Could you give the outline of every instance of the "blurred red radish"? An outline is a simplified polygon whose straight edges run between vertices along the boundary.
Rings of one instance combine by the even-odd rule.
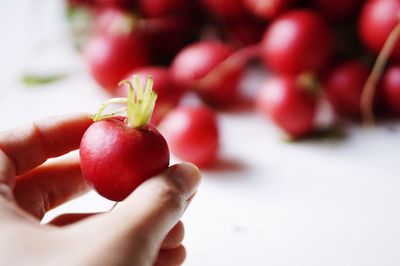
[[[311,90],[314,89],[305,84],[303,84],[302,79],[298,77],[286,75],[281,75],[277,76],[274,76],[266,80],[258,94],[257,101],[257,109],[265,116],[269,118],[291,137],[294,138],[301,138],[306,136],[314,131],[314,120],[316,115],[317,105],[317,98]]]
[[[108,9],[103,11],[99,14],[95,23],[95,30],[94,34],[89,40],[85,48],[83,53],[93,77],[99,85],[106,89],[113,93],[117,87],[118,82],[124,78],[132,69],[143,66],[148,64],[150,60],[148,46],[144,35],[135,27],[133,17],[128,14],[116,9]]]
[[[326,92],[327,98],[334,108],[336,112],[340,115],[353,118],[360,118],[360,103],[362,91],[369,74],[371,70],[366,65],[358,61],[347,61],[335,67],[328,73],[323,86]]]
[[[294,0],[243,0],[246,7],[251,12],[259,17],[269,21],[276,17],[284,11],[293,1]]]
[[[200,0],[201,3],[206,11],[218,18],[222,19],[226,19],[237,18],[243,16],[244,13],[245,15],[245,11],[243,7],[242,0]]]
[[[377,53],[379,53],[383,47],[390,34],[400,22],[400,0],[368,0],[364,6],[361,13],[359,23],[359,32],[362,40],[367,47]],[[400,59],[400,40],[397,40],[396,45],[391,55],[395,58]]]
[[[151,49],[153,62],[164,64],[169,64],[173,58],[180,50],[194,39],[196,38],[198,31],[198,27],[197,22],[186,16],[174,16],[165,16],[157,18],[149,18],[143,21],[141,28],[145,35],[150,49]]]
[[[95,0],[97,5],[99,6],[108,7],[112,7],[125,8],[125,9],[133,7],[135,4],[136,0]]]
[[[300,10],[292,10],[284,14],[273,21],[265,33],[262,43],[262,58],[266,66],[272,70],[279,73],[298,74],[305,71],[319,72],[328,64],[332,54],[332,35],[324,20],[316,13],[310,10],[302,9]]]
[[[224,29],[227,35],[232,41],[235,44],[237,44],[242,47],[245,46],[255,44],[260,42],[265,31],[267,23],[252,16],[244,16],[239,18],[225,21],[224,25]]]
[[[159,17],[174,14],[181,14],[186,12],[190,7],[190,1],[184,0],[136,0],[138,9],[141,15],[145,17]]]
[[[160,125],[160,130],[165,137],[172,152],[175,156],[183,160],[191,162],[200,167],[205,167],[210,165],[217,159],[219,146],[219,134],[218,125],[215,112],[203,106],[181,106],[167,114],[167,115]]]
[[[181,87],[195,90],[206,102],[219,106],[226,106],[237,100],[238,90],[238,83],[241,77],[244,67],[243,63],[233,59],[232,62],[227,62],[234,51],[229,45],[215,41],[203,41],[192,44],[184,48],[175,58],[171,67],[171,73],[174,79]]]
[[[400,115],[400,65],[394,65],[389,67],[383,77],[382,88],[382,92],[385,103],[389,110],[394,114],[398,116]]]
[[[366,0],[313,0],[315,6],[331,19],[337,21],[345,20],[349,18],[357,12],[365,1]]]

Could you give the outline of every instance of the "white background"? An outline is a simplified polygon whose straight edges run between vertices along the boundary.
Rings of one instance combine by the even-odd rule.
[[[400,265],[400,128],[398,124],[381,126],[372,130],[364,130],[355,125],[346,129],[347,138],[339,141],[328,140],[297,143],[286,143],[272,126],[255,114],[224,114],[220,116],[222,138],[221,167],[206,172],[199,192],[183,219],[186,226],[187,265],[255,265],[286,266],[300,265],[315,266],[345,265],[360,266],[377,265],[394,266]],[[16,1],[0,1],[0,131],[37,118],[58,114],[81,111],[92,112],[107,98],[90,79],[78,55],[74,53],[68,40],[61,1],[14,0]],[[49,214],[48,218],[62,212],[107,210],[111,204],[92,192],[82,198],[59,208]],[[24,87],[19,81],[21,73],[34,71],[45,73],[68,72],[72,76],[63,82],[41,87]],[[246,80],[251,87],[258,83],[261,77],[252,75]]]

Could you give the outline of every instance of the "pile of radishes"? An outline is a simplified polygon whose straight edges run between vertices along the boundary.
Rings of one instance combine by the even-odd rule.
[[[82,54],[95,81],[112,95],[119,97],[127,97],[127,86],[117,86],[121,80],[128,79],[134,74],[141,75],[143,80],[150,74],[154,81],[154,91],[159,95],[151,123],[159,128],[166,138],[172,152],[181,159],[191,161],[201,166],[207,166],[214,162],[218,155],[219,138],[216,111],[239,106],[247,101],[238,87],[246,69],[260,63],[265,69],[267,78],[252,100],[255,109],[266,116],[293,139],[301,139],[309,136],[320,129],[316,121],[321,104],[328,104],[334,114],[335,124],[342,120],[371,121],[375,116],[386,117],[400,116],[400,9],[400,0],[184,0],[68,0],[69,13],[78,11],[89,14],[88,29],[83,43]],[[193,105],[179,103],[190,92],[202,100]]]

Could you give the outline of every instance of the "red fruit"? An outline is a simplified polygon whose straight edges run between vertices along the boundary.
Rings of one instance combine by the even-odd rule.
[[[257,16],[266,20],[270,20],[274,18],[280,14],[290,5],[293,0],[244,0],[244,3],[247,9]]]
[[[337,113],[344,116],[356,118],[360,117],[360,103],[362,91],[365,83],[369,75],[370,70],[366,65],[358,61],[348,61],[332,69],[328,74],[324,82],[324,86],[326,93],[328,99]]]
[[[306,86],[302,85],[298,77],[281,75],[270,78],[264,83],[257,98],[257,107],[261,113],[268,117],[289,135],[295,138],[300,138],[306,136],[314,130],[314,119],[316,114],[317,104],[315,96],[311,94]]]
[[[145,90],[140,86],[136,87],[136,95],[130,82],[130,90],[127,99],[123,100],[116,98],[109,101],[104,105],[94,117],[94,122],[86,131],[81,141],[80,148],[80,157],[82,173],[84,177],[94,188],[99,194],[113,201],[120,201],[124,199],[145,180],[165,170],[169,164],[169,152],[167,144],[165,140],[159,132],[153,127],[147,124],[150,118],[156,100],[156,96],[152,90],[152,84],[151,79],[148,79]],[[102,112],[108,104],[118,102],[127,104],[127,117],[110,117],[110,115],[102,116]],[[136,81],[140,83],[140,78],[136,76]]]
[[[184,0],[137,0],[137,4],[141,15],[148,17],[157,17],[174,14],[178,14],[186,12],[190,5],[190,1]]]
[[[201,106],[192,107],[186,106],[182,106],[174,110],[167,115],[160,125],[160,130],[165,137],[173,154],[183,160],[192,162],[200,167],[204,167],[214,162],[217,156],[219,145],[219,135],[216,114],[208,108]]]
[[[367,47],[377,53],[380,52],[389,35],[400,21],[400,0],[369,0],[364,6],[361,13],[359,23],[359,31],[362,40]],[[400,41],[398,40],[391,56],[398,59],[400,58]]]
[[[195,21],[188,17],[184,16],[170,16],[166,16],[146,19],[146,23],[144,23],[142,29],[146,36],[147,40],[152,52],[152,58],[154,62],[169,64],[175,54],[191,41],[193,37],[197,32],[197,26]]]
[[[157,94],[157,101],[151,120],[151,124],[157,125],[166,114],[176,106],[179,102],[183,92],[173,81],[167,68],[161,67],[146,67],[142,68],[136,69],[130,73],[127,77],[128,79],[132,78],[133,73],[141,77],[142,82],[150,75],[154,81],[154,85],[153,89]],[[128,88],[125,86],[120,86],[117,91],[116,96],[127,97]]]
[[[241,77],[243,70],[243,65],[236,62],[233,64],[221,64],[232,55],[233,49],[229,46],[220,42],[212,41],[204,41],[189,45],[180,52],[175,58],[171,67],[171,73],[176,83],[183,88],[190,88],[195,90],[206,101],[215,105],[228,105],[236,99],[238,92],[238,83]],[[212,78],[208,78],[210,74],[215,74]]]
[[[119,81],[125,77],[132,69],[146,65],[149,61],[147,48],[142,35],[136,31],[128,34],[122,34],[118,33],[114,34],[97,34],[90,39],[84,50],[84,56],[89,66],[90,72],[99,85],[113,93]]]
[[[240,17],[245,14],[244,8],[243,7],[242,0],[200,0],[202,4],[206,10],[207,11],[215,16],[215,17],[224,19],[231,18],[236,18]]]
[[[251,16],[246,16],[233,20],[229,20],[224,23],[224,28],[226,32],[230,39],[237,42],[239,45],[244,46],[259,43],[261,40],[266,27],[266,23]]]
[[[95,0],[98,6],[111,7],[126,8],[134,7],[136,0]]]
[[[332,52],[332,35],[324,20],[313,11],[312,10],[294,10],[286,13],[274,20],[265,33],[262,43],[262,58],[267,67],[280,73],[297,74],[305,71],[320,72],[329,62]]]
[[[313,0],[314,4],[326,15],[331,19],[336,20],[343,20],[349,18],[356,13],[365,1],[366,0]]]
[[[165,140],[159,132],[153,127],[149,125],[142,128],[135,128],[129,127],[123,119],[113,118],[109,118],[94,123],[85,133],[81,142],[80,153],[82,173],[98,193],[108,199],[115,201],[122,201],[137,187],[143,182],[149,178],[160,173],[168,167],[169,163],[169,154],[168,147]]]
[[[399,115],[400,115],[400,65],[396,65],[389,67],[383,77],[382,90],[383,97],[386,105],[394,114]]]

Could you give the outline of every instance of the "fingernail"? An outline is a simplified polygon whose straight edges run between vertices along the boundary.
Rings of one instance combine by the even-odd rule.
[[[2,184],[0,182],[0,196],[1,196],[8,200],[12,200],[13,198],[12,190],[11,189],[8,185]]]
[[[201,180],[201,173],[197,166],[191,163],[184,163],[176,165],[175,166],[171,173],[171,177],[177,182],[185,195],[189,198],[196,192]]]

